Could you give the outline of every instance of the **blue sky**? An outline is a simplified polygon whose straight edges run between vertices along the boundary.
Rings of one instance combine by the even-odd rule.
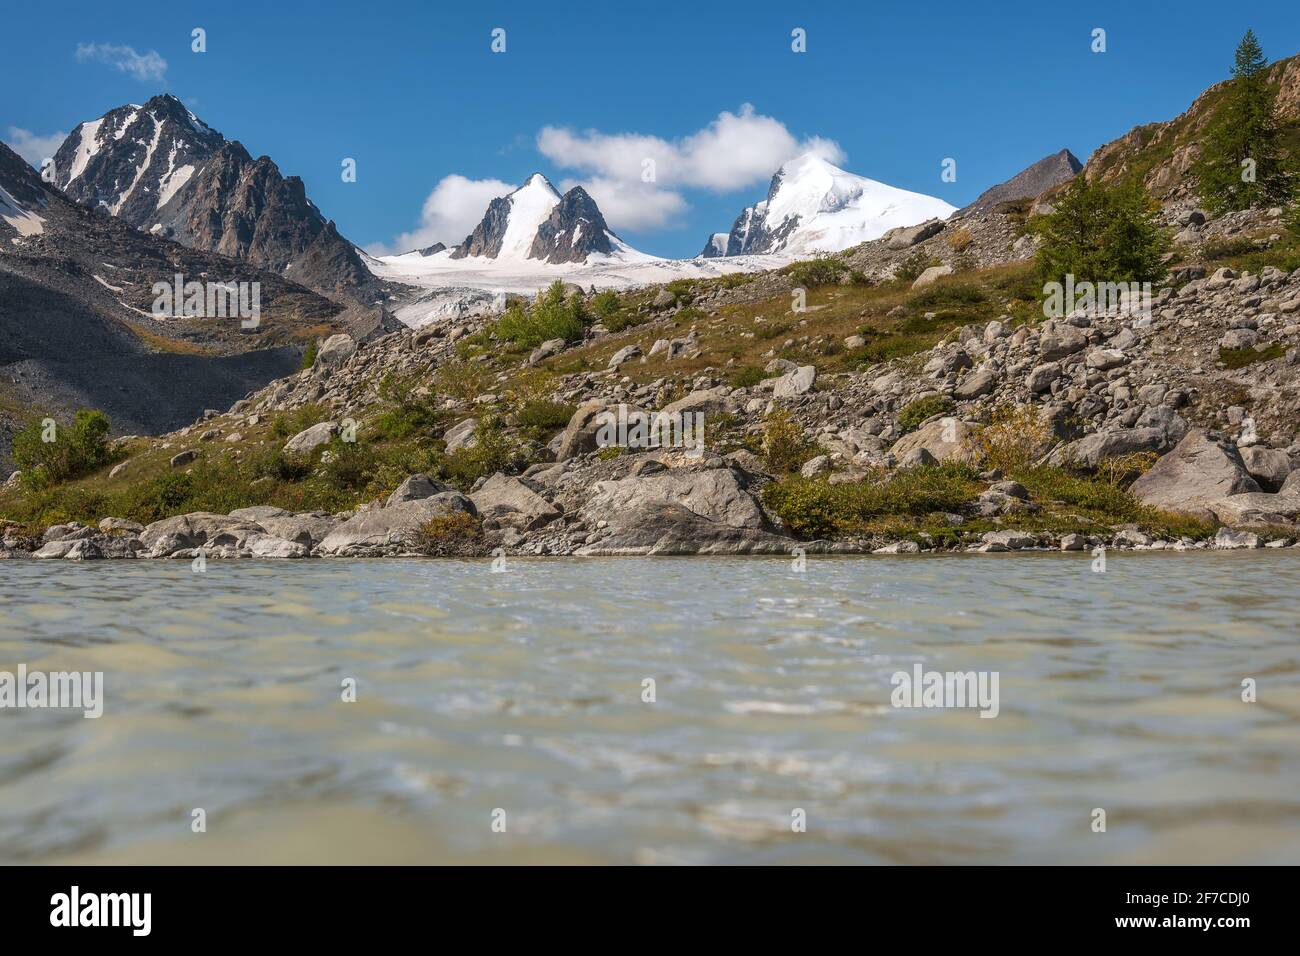
[[[4,140],[49,137],[121,104],[172,91],[210,125],[304,179],[310,197],[358,245],[395,247],[450,231],[477,217],[492,191],[540,170],[556,183],[591,182],[612,227],[637,248],[663,256],[695,255],[710,232],[726,230],[741,207],[762,197],[777,156],[816,143],[853,172],[960,204],[1039,158],[1067,146],[1080,157],[1140,123],[1173,117],[1228,70],[1235,42],[1253,26],[1271,60],[1300,52],[1300,23],[1293,0],[1234,5],[1199,1],[1062,4],[1036,2],[704,3],[460,4],[435,2],[151,2],[112,3],[65,0],[58,8],[7,2],[0,126]],[[656,181],[648,186],[627,172],[642,154],[658,156]],[[129,47],[140,57],[129,70],[119,49],[77,57],[78,45]],[[347,156],[357,160],[357,182],[342,182],[339,163]],[[193,27],[207,30],[207,53],[190,52]],[[791,52],[791,30],[806,29],[807,53]],[[1091,53],[1091,31],[1106,29],[1107,52]],[[957,160],[957,182],[940,181],[941,162]],[[491,30],[506,30],[506,53],[491,52]]]

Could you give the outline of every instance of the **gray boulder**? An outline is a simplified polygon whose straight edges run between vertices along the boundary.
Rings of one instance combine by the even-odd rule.
[[[787,554],[793,545],[791,539],[754,527],[740,527],[710,520],[682,505],[660,500],[649,500],[638,504],[633,511],[615,513],[611,516],[606,534],[596,541],[583,546],[574,553],[585,556],[637,555],[750,554]]]
[[[596,450],[597,446],[597,436],[601,426],[600,413],[607,410],[616,411],[617,407],[601,399],[585,401],[575,411],[559,438],[556,448],[556,461],[563,461]],[[629,414],[633,409],[629,406]]]
[[[297,559],[307,557],[310,550],[308,546],[298,542],[291,541],[272,535],[264,535],[251,539],[248,543],[248,547],[254,557],[274,559]]]
[[[744,478],[731,467],[717,468],[680,468],[613,481],[598,482],[590,491],[581,513],[586,523],[592,527],[602,520],[612,522],[650,502],[665,502],[678,505],[710,522],[736,528],[767,529],[768,522],[756,499],[748,492]]]
[[[124,533],[136,535],[143,531],[144,526],[136,522],[114,517],[104,517],[99,524],[99,531],[104,534],[108,534],[112,532]]]
[[[477,515],[474,503],[460,492],[444,492],[424,499],[401,501],[386,507],[358,513],[333,529],[317,548],[317,553],[323,555],[353,557],[367,557],[417,553],[419,530],[432,519],[458,512]]]
[[[562,338],[555,338],[541,343],[531,354],[528,361],[529,365],[535,365],[544,360],[564,350],[567,342]]]
[[[1255,524],[1286,524],[1300,517],[1300,493],[1276,494],[1260,492],[1247,492],[1228,496],[1208,504],[1208,508],[1220,522],[1230,525]]]
[[[521,531],[529,531],[543,526],[560,517],[562,512],[522,480],[496,473],[470,496],[480,516]]]
[[[1220,528],[1213,541],[1213,547],[1220,549],[1253,549],[1261,547],[1262,543],[1259,537],[1253,533],[1244,531],[1234,531],[1227,528]]]
[[[460,422],[445,432],[444,439],[446,451],[450,454],[465,448],[471,448],[477,444],[476,431],[478,420],[473,417]]]
[[[795,397],[807,393],[814,385],[816,378],[816,367],[811,365],[798,367],[794,370],[783,375],[773,383],[773,398],[784,398]]]
[[[260,523],[265,519],[289,516],[293,513],[279,507],[262,505],[232,510],[229,514],[233,518],[246,520]]]
[[[1173,447],[1184,438],[1189,428],[1187,421],[1169,406],[1158,405],[1146,409],[1135,422],[1135,429],[1158,429],[1164,434],[1164,440],[1158,450],[1163,451]]]
[[[931,284],[946,276],[953,274],[953,267],[945,264],[927,268],[916,278],[911,287],[912,289],[922,288]]]
[[[414,474],[405,479],[386,501],[386,506],[390,506],[399,502],[425,499],[437,494],[453,490],[450,486],[435,480],[424,474]]]
[[[951,461],[972,463],[978,459],[978,452],[975,429],[973,425],[952,417],[936,417],[923,424],[916,430],[904,436],[894,443],[890,451],[897,461],[904,461],[916,449],[923,449],[939,462]]]
[[[331,369],[336,369],[342,366],[357,350],[357,344],[351,336],[345,333],[340,333],[329,337],[320,345],[315,360],[315,367]]]
[[[959,400],[966,401],[989,394],[995,389],[998,380],[995,372],[987,368],[981,368],[973,371],[964,377],[953,393],[954,397]]]
[[[983,549],[989,551],[1015,551],[1035,547],[1038,540],[1033,536],[1020,531],[1013,530],[988,531],[981,537],[984,543]]]
[[[339,524],[339,520],[326,512],[310,512],[264,518],[259,521],[269,534],[284,540],[301,544],[312,550]]]
[[[163,557],[180,550],[202,547],[242,547],[250,536],[265,534],[265,529],[258,523],[244,519],[212,513],[196,512],[160,520],[145,527],[139,539],[153,557]]]
[[[616,368],[633,358],[640,357],[642,353],[640,347],[635,344],[631,344],[620,349],[613,354],[607,364],[607,368]]]
[[[1219,341],[1219,347],[1225,349],[1239,349],[1253,347],[1260,339],[1259,333],[1253,329],[1245,328],[1235,328],[1228,331]]]
[[[1290,474],[1291,470],[1290,458],[1286,452],[1257,445],[1240,450],[1243,462],[1248,472],[1266,490],[1279,490]]]
[[[1048,362],[1060,360],[1083,349],[1087,343],[1086,336],[1078,329],[1064,322],[1054,321],[1046,324],[1040,336],[1039,343],[1040,352],[1043,360]]]
[[[702,413],[708,415],[724,413],[735,410],[735,402],[725,394],[725,388],[694,391],[667,405],[661,410],[661,414],[673,416],[689,413]]]
[[[945,221],[935,218],[911,227],[897,227],[886,233],[884,237],[886,248],[893,250],[904,250],[938,234],[944,227]]]
[[[309,453],[319,446],[326,444],[339,432],[339,426],[334,422],[321,422],[310,427],[293,436],[283,447],[284,452],[298,454],[305,454]]]
[[[1048,460],[1051,465],[1069,465],[1090,470],[1097,468],[1103,460],[1145,451],[1158,451],[1168,446],[1165,431],[1158,428],[1136,428],[1105,431],[1088,435],[1056,450]]]
[[[1060,378],[1061,372],[1060,366],[1054,362],[1047,362],[1034,367],[1026,378],[1026,385],[1032,393],[1040,394],[1049,391],[1053,383]]]
[[[1231,495],[1260,491],[1259,485],[1249,474],[1235,445],[1220,435],[1199,428],[1190,430],[1173,450],[1165,455],[1130,487],[1130,493],[1144,504],[1164,510],[1202,515],[1210,511],[1213,504]]]
[[[1093,350],[1087,354],[1085,361],[1087,367],[1102,371],[1110,370],[1125,364],[1128,360],[1125,354],[1118,349],[1110,348],[1101,348]]]

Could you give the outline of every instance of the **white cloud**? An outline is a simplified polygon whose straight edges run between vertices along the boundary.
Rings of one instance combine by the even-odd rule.
[[[168,62],[153,49],[141,55],[131,46],[94,43],[78,43],[75,55],[77,60],[98,62],[115,67],[119,71],[128,73],[137,80],[163,82]]]
[[[68,134],[64,132],[57,132],[44,137],[21,128],[10,126],[4,141],[35,168],[39,169],[45,159],[52,158]]]
[[[756,113],[751,104],[744,104],[736,114],[724,110],[707,126],[687,136],[672,140],[636,133],[605,133],[595,130],[577,131],[547,125],[537,136],[538,150],[558,166],[587,172],[589,177],[569,182],[582,185],[593,195],[614,230],[664,226],[689,206],[680,191],[687,188],[700,188],[715,192],[727,192],[766,183],[782,163],[810,150],[837,164],[846,157],[836,142],[816,136],[799,140],[777,119]]]
[[[419,226],[414,230],[400,234],[388,245],[379,244],[369,247],[367,251],[375,255],[398,254],[426,247],[440,241],[449,246],[460,243],[481,220],[490,202],[515,190],[516,186],[496,179],[472,180],[456,173],[445,177],[436,185],[423,204]]]

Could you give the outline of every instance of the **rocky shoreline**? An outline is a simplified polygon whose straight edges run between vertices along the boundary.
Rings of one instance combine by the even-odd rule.
[[[590,455],[585,468],[567,469],[560,462],[521,476],[494,475],[466,495],[424,474],[410,476],[387,500],[344,513],[293,513],[269,505],[238,509],[227,515],[198,512],[171,517],[145,525],[107,516],[95,528],[74,522],[48,527],[38,539],[24,538],[14,523],[0,523],[0,558],[83,560],[106,559],[274,559],[516,555],[521,556],[742,555],[980,553],[1117,550],[1134,551],[1300,548],[1300,539],[1271,528],[1219,528],[1213,539],[1163,538],[1128,525],[1106,535],[1046,532],[1015,528],[987,531],[958,544],[937,542],[924,533],[903,538],[865,537],[805,540],[791,536],[766,511],[752,489],[767,478],[743,467],[753,456],[743,451],[686,462],[678,452],[605,460]],[[1208,451],[1230,447],[1212,435],[1196,431],[1142,478],[1158,494],[1192,499],[1225,481],[1249,481],[1246,471],[1232,476],[1230,455],[1217,459]],[[991,481],[978,506],[1014,513],[1030,496],[1017,481]],[[1241,511],[1270,506],[1277,496],[1299,508],[1293,497],[1246,490],[1220,499]],[[430,528],[459,517],[471,519],[476,533],[441,540]],[[593,467],[604,477],[582,474]]]

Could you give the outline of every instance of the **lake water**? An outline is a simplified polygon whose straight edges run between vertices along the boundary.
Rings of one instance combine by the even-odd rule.
[[[782,558],[521,559],[494,573],[489,561],[210,562],[201,574],[184,562],[0,562],[0,671],[103,671],[104,716],[65,710],[0,709],[0,862],[176,863],[474,862],[751,863],[1300,863],[1300,549],[1277,552],[1109,554],[1105,573],[1093,573],[1089,554],[810,558],[803,574]],[[892,674],[923,670],[997,672],[1000,712],[990,720],[976,710],[891,707]],[[1257,701],[1242,702],[1242,679],[1257,681]],[[1093,832],[1094,809],[1106,811],[1106,832]],[[194,809],[203,809],[207,832],[193,833]],[[356,702],[343,701],[346,679],[356,680]]]

